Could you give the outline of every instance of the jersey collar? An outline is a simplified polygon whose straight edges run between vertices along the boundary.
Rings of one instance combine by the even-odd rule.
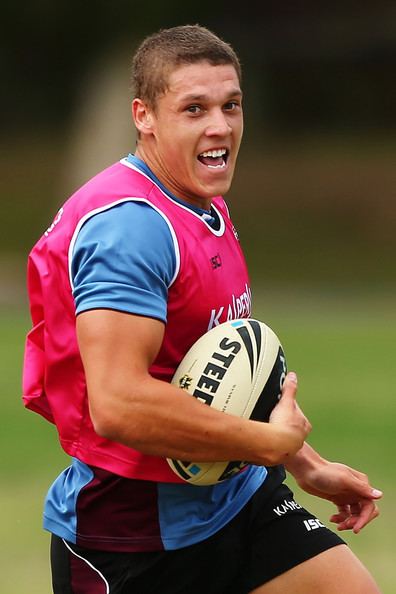
[[[215,218],[211,212],[186,202],[177,197],[168,190],[160,181],[155,175],[144,161],[138,157],[130,153],[127,157],[127,161],[132,164],[138,169],[152,180],[156,185],[160,187],[163,192],[169,196],[175,201],[188,208],[203,218],[209,225],[213,225],[215,222]]]

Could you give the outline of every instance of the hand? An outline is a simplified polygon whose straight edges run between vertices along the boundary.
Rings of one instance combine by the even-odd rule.
[[[311,430],[312,426],[296,402],[297,384],[297,375],[293,372],[289,372],[287,375],[283,385],[282,396],[277,404],[274,408],[269,418],[269,423],[282,429],[287,435],[292,446],[288,451],[291,453],[295,453],[303,446],[305,439]]]
[[[330,521],[336,524],[339,531],[352,530],[356,534],[370,522],[378,516],[379,511],[375,501],[382,497],[382,492],[372,487],[366,475],[343,464],[329,462],[321,458],[321,463],[315,465],[309,470],[295,477],[300,487],[311,494],[333,502],[338,507],[338,512],[330,517]]]

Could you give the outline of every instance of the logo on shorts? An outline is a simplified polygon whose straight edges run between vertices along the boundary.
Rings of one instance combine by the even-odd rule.
[[[302,508],[302,506],[297,503],[293,500],[287,500],[285,499],[280,505],[273,509],[276,515],[281,516],[285,514],[290,511],[297,510]]]
[[[304,519],[304,524],[308,532],[319,528],[325,528],[324,524],[320,522],[320,520],[316,518],[311,518],[313,519],[305,520]]]

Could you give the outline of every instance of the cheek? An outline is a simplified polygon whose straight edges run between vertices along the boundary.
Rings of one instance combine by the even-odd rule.
[[[172,125],[172,121],[168,121],[167,125],[158,130],[158,148],[164,162],[166,162],[168,170],[177,170],[179,176],[183,175],[183,171],[186,176],[195,174],[196,167],[200,165],[196,155],[198,150],[197,145],[197,138],[199,138],[199,133],[189,125],[188,127],[177,125]]]
[[[240,145],[243,134],[243,121],[241,121],[239,125],[235,127],[234,132],[235,141],[236,141],[238,147]]]

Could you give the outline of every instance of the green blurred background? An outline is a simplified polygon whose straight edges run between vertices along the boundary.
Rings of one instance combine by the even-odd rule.
[[[233,217],[250,264],[254,296],[254,315],[272,325],[283,342],[290,368],[297,369],[300,379],[300,400],[314,427],[309,441],[328,458],[346,462],[368,473],[373,484],[385,491],[380,518],[358,536],[347,535],[347,540],[374,575],[385,594],[395,594],[394,502],[396,493],[393,465],[395,408],[394,359],[396,332],[394,255],[396,244],[396,120],[395,116],[396,4],[382,0],[373,3],[351,2],[262,2],[260,18],[252,6],[203,0],[196,8],[182,1],[152,2],[145,9],[125,0],[88,2],[38,0],[34,2],[10,3],[2,10],[2,46],[0,68],[3,91],[0,96],[0,179],[3,231],[0,237],[0,321],[1,325],[0,390],[3,404],[0,488],[2,560],[1,594],[49,594],[48,537],[41,529],[41,510],[47,486],[68,461],[60,449],[53,428],[38,416],[22,410],[20,380],[24,335],[29,325],[24,283],[26,254],[32,245],[50,223],[60,204],[77,186],[99,170],[134,149],[135,135],[130,119],[129,65],[133,49],[145,34],[162,27],[197,22],[210,27],[233,45],[240,55],[244,70],[246,132],[234,185],[228,197]],[[327,521],[332,506],[299,493],[297,497]]]

